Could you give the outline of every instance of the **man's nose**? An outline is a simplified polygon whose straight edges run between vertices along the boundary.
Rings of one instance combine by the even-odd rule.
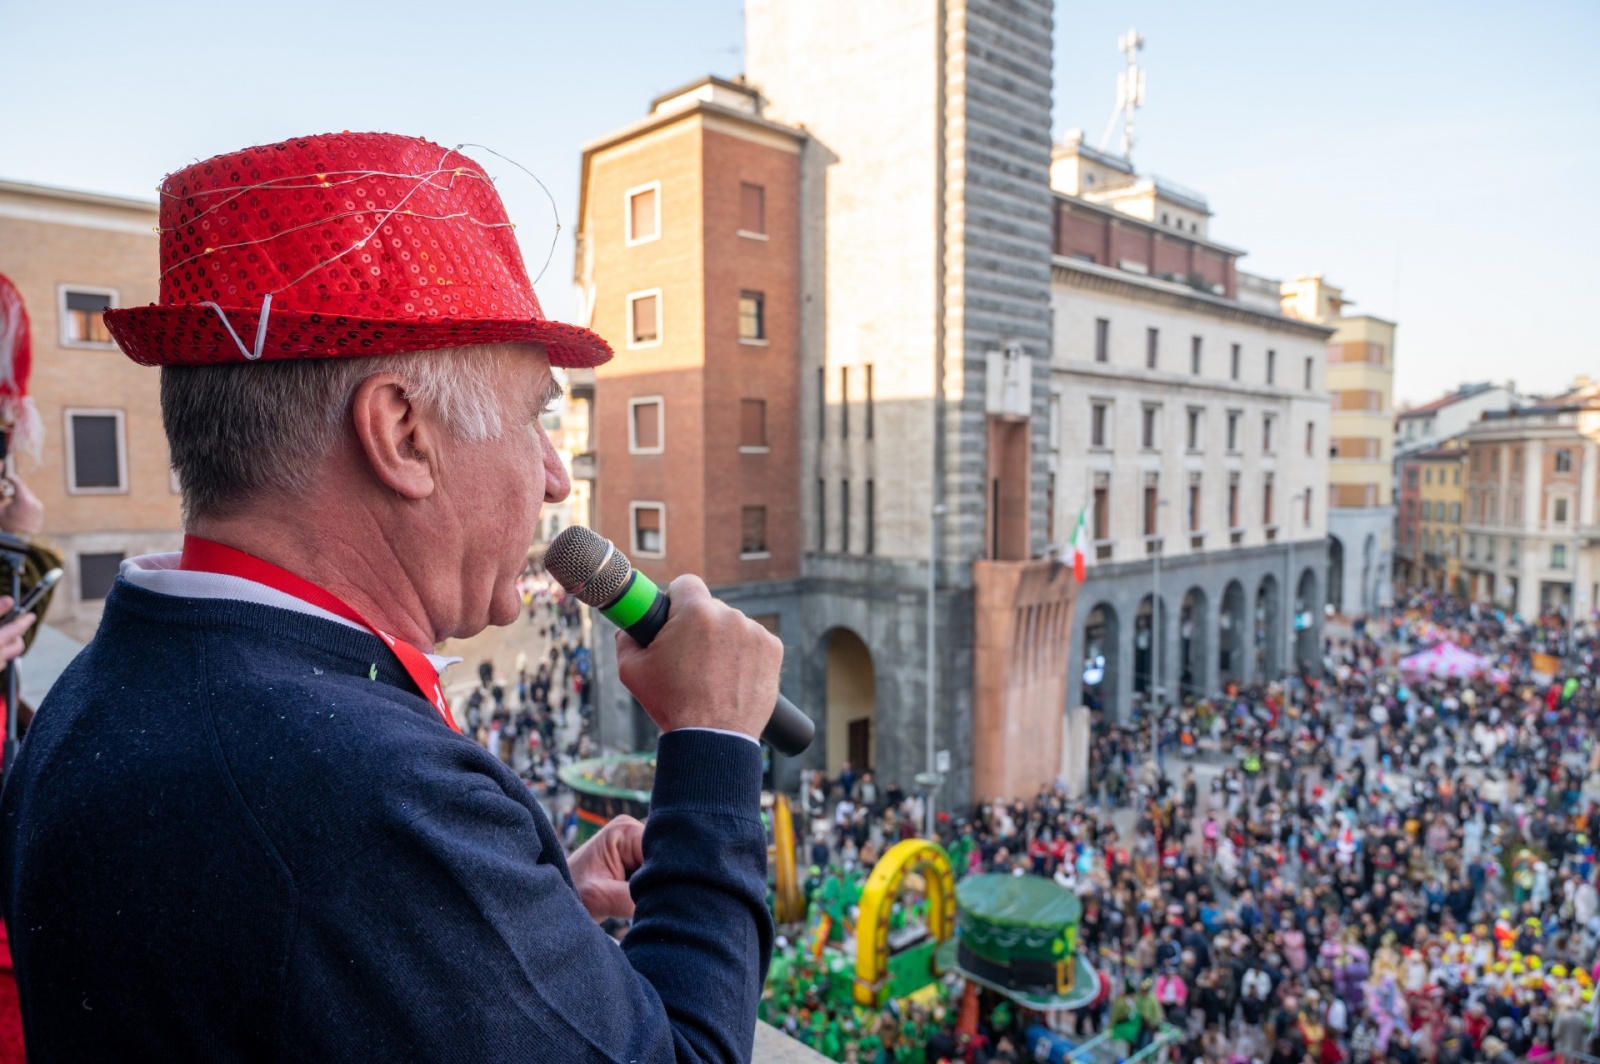
[[[558,503],[563,501],[569,496],[571,489],[570,476],[554,446],[542,424],[537,424],[545,470],[545,502],[550,503]]]

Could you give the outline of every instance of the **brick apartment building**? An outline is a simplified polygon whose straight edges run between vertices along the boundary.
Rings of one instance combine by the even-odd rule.
[[[619,357],[596,370],[592,431],[596,446],[594,524],[624,544],[640,569],[662,584],[678,573],[696,573],[779,632],[781,609],[764,598],[783,595],[800,574],[799,385],[799,159],[803,133],[761,118],[758,96],[739,84],[711,79],[653,101],[649,117],[584,149],[578,261],[592,327],[615,341]],[[654,727],[640,710],[611,721],[607,741],[626,746],[648,746]]]
[[[181,501],[170,465],[160,414],[158,373],[130,362],[114,344],[99,315],[104,309],[150,302],[157,298],[157,207],[156,203],[6,181],[0,183],[0,269],[20,290],[31,320],[33,359],[31,390],[43,422],[44,440],[38,467],[19,455],[18,470],[42,500],[47,515],[43,539],[63,552],[65,574],[47,621],[78,640],[87,640],[97,627],[103,601],[125,556],[177,549],[181,541]]]

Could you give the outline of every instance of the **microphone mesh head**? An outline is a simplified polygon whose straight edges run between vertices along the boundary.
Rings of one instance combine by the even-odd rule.
[[[633,569],[625,555],[613,549],[609,541],[590,529],[579,526],[569,526],[554,538],[546,550],[545,567],[569,593],[575,593],[581,602],[602,609],[610,606],[622,595]]]

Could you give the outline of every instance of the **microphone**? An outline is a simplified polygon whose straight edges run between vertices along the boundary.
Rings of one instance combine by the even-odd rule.
[[[642,647],[647,647],[667,622],[671,600],[645,575],[635,570],[626,556],[608,540],[586,527],[568,526],[551,541],[545,555],[545,567],[565,589],[628,633]],[[794,757],[809,748],[814,736],[815,724],[780,693],[773,712],[760,737],[778,752]]]

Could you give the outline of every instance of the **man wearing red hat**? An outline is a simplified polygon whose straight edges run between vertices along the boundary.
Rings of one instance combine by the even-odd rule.
[[[42,705],[0,798],[0,903],[12,935],[30,1060],[724,1061],[748,1059],[772,927],[765,905],[765,840],[759,816],[759,734],[775,698],[782,645],[688,577],[672,583],[673,618],[647,652],[619,639],[622,678],[662,729],[649,825],[619,819],[567,860],[547,818],[515,774],[460,733],[441,692],[434,644],[518,617],[517,578],[543,502],[564,499],[570,484],[539,423],[556,389],[550,366],[593,366],[611,357],[598,335],[544,319],[494,187],[472,159],[417,138],[344,133],[254,148],[184,168],[161,186],[161,303],[106,313],[108,327],[131,359],[160,367],[164,421],[184,495],[187,534],[182,554],[130,560],[107,600],[101,629]],[[614,914],[635,920],[620,950],[594,921]]]

